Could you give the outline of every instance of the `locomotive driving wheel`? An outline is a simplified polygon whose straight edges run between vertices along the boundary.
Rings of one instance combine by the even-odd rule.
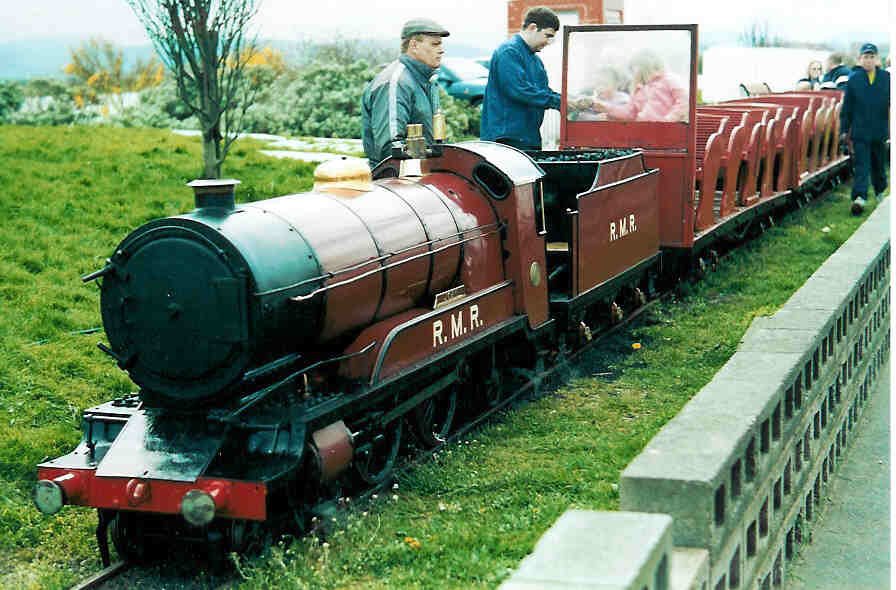
[[[400,449],[403,427],[403,422],[400,418],[382,428],[381,432],[376,433],[370,441],[358,447],[355,453],[353,464],[355,472],[363,482],[370,485],[377,486],[385,482],[390,476]]]
[[[719,253],[714,249],[709,250],[709,262],[711,270],[714,272],[718,270],[720,265],[720,258]]]
[[[416,435],[423,444],[429,447],[434,447],[445,442],[452,428],[457,407],[458,399],[458,390],[457,385],[453,384],[438,394],[430,398],[415,408],[412,419]]]
[[[493,367],[488,376],[481,384],[482,395],[489,407],[494,407],[500,404],[503,400],[505,396],[505,392],[503,380],[501,374],[497,369]]]
[[[505,396],[505,375],[501,372],[500,367],[510,365],[511,361],[508,357],[506,349],[500,351],[494,345],[476,356],[472,362],[469,377],[463,382],[472,388],[473,395],[468,397],[468,401],[472,402],[471,410],[475,413],[479,413],[483,408],[489,409],[499,405]]]
[[[614,325],[620,323],[624,318],[624,312],[622,308],[616,301],[612,301],[609,305],[609,312],[610,322]]]

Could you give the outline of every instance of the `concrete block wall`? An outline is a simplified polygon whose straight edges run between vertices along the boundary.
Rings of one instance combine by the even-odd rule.
[[[839,465],[879,371],[889,355],[890,280],[889,199],[885,200],[859,229],[773,316],[756,318],[728,363],[648,444],[644,451],[627,466],[620,479],[620,507],[627,520],[614,521],[603,513],[566,512],[501,589],[560,588],[723,590],[746,588],[764,590],[781,587],[786,568],[814,515],[829,477]],[[557,557],[548,550],[574,521],[580,521],[576,543],[593,549],[571,554],[580,565],[556,567]],[[669,563],[669,574],[657,583],[657,563]],[[656,527],[668,527],[671,546],[659,540]],[[592,571],[590,578],[564,576],[564,571]],[[672,517],[665,525],[655,519],[659,514]]]
[[[889,352],[889,203],[887,199],[855,234],[799,289],[776,315],[755,320],[734,355],[707,386],[699,392],[624,471],[620,483],[620,507],[625,510],[666,513],[673,517],[673,544],[707,549],[709,556],[711,589],[780,587],[784,569],[801,539],[805,521],[811,521],[830,474],[837,466],[880,367]]]
[[[625,512],[596,512],[569,510],[561,516],[539,541],[534,550],[520,565],[514,575],[501,586],[501,590],[569,590],[581,588],[598,588],[602,590],[668,590],[673,566],[673,549],[671,541],[671,517],[661,514],[641,514]],[[687,571],[702,568],[708,574],[705,552],[675,554],[675,568]]]

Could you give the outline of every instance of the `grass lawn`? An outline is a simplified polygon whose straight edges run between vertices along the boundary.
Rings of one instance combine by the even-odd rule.
[[[773,312],[862,222],[848,215],[848,190],[841,189],[811,210],[802,210],[749,246],[725,259],[722,269],[699,284],[685,286],[676,300],[662,304],[635,326],[586,359],[559,395],[530,404],[401,478],[397,489],[347,513],[325,544],[310,539],[282,543],[261,558],[238,560],[246,588],[494,588],[519,563],[541,535],[567,507],[615,509],[617,474],[726,360],[754,316]],[[69,451],[79,439],[80,412],[86,407],[132,390],[129,380],[94,346],[104,335],[76,333],[100,326],[97,285],[82,285],[78,277],[100,267],[117,243],[132,229],[150,219],[192,209],[192,193],[183,184],[196,177],[200,162],[198,141],[162,131],[73,127],[69,128],[0,127],[0,178],[3,182],[0,275],[0,531],[0,587],[65,587],[100,567],[93,533],[96,520],[93,511],[67,508],[53,518],[40,515],[29,501],[37,462]],[[225,174],[240,179],[237,200],[255,200],[309,189],[313,165],[257,156],[257,143],[247,141],[236,144],[225,165]]]
[[[79,439],[80,413],[84,408],[132,390],[126,376],[94,345],[104,338],[102,333],[83,335],[75,332],[101,326],[97,285],[83,285],[78,277],[99,268],[129,231],[153,218],[191,210],[194,196],[185,183],[197,177],[201,161],[199,142],[164,131],[81,127],[59,128],[0,126],[0,177],[3,220],[0,224],[0,387],[0,587],[65,587],[86,571],[98,569],[92,530],[96,519],[92,511],[66,508],[58,517],[44,518],[32,506],[30,496],[37,461],[70,451]],[[258,143],[246,140],[235,143],[224,168],[226,174],[243,181],[237,190],[237,200],[255,200],[309,189],[314,165],[257,156]]]

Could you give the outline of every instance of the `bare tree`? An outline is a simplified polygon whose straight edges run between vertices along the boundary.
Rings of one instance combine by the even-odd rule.
[[[150,37],[160,58],[176,79],[179,97],[199,120],[202,136],[204,178],[218,178],[225,158],[242,125],[243,115],[254,99],[255,89],[246,82],[244,74],[247,61],[254,54],[255,39],[247,37],[247,25],[257,10],[257,0],[127,0]]]
[[[778,47],[783,46],[784,40],[770,30],[768,21],[753,21],[740,35],[740,41],[748,47]]]

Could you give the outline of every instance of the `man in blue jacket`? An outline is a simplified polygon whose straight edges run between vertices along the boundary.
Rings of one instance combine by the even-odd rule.
[[[821,86],[822,89],[832,89],[845,90],[846,85],[851,69],[844,64],[845,58],[842,53],[836,52],[829,55],[827,62],[827,73],[822,77]]]
[[[549,88],[547,73],[541,60],[536,54],[552,42],[560,27],[559,19],[553,11],[544,7],[534,7],[526,13],[521,31],[496,49],[491,59],[488,82],[484,94],[481,124],[481,139],[503,143],[524,150],[541,150],[540,127],[543,121],[545,109],[560,109],[560,95]]]
[[[888,185],[885,163],[887,155],[885,142],[889,136],[890,74],[877,65],[878,51],[874,44],[866,43],[861,48],[857,66],[853,69],[846,86],[840,117],[841,140],[851,140],[854,172],[852,213],[857,216],[863,212],[866,201],[870,175],[876,195],[880,197]]]
[[[433,144],[433,115],[439,111],[439,87],[436,81],[436,72],[441,63],[444,52],[442,38],[449,36],[449,32],[436,22],[428,19],[411,19],[402,27],[401,55],[378,74],[364,90],[361,107],[362,121],[362,143],[371,168],[390,155],[393,147],[399,147],[406,134],[407,124],[422,124],[426,145]]]

